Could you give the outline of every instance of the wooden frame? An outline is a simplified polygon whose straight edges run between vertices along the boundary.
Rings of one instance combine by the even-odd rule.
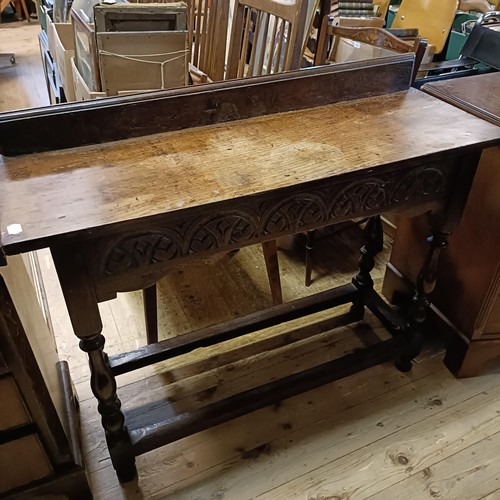
[[[387,76],[399,68],[399,79],[391,81],[390,90],[395,92],[406,89],[413,62],[413,55],[401,55],[379,61],[370,61],[329,66],[306,71],[297,71],[283,74],[207,84],[200,87],[189,87],[162,92],[108,99],[98,102],[89,102],[6,113],[0,114],[0,153],[7,156],[94,144],[157,133],[220,123],[257,116],[263,113],[290,111],[325,105],[355,98],[348,84],[360,78],[365,78],[363,87],[357,91],[356,98],[384,94]],[[60,137],[52,133],[53,127],[60,123],[66,133]],[[328,92],[313,90],[317,88],[329,88]],[[110,120],[116,125],[109,127],[106,120]],[[246,98],[240,100],[240,94],[244,94]]]

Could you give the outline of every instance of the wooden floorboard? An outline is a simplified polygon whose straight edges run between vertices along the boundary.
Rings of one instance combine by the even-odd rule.
[[[457,381],[442,364],[443,350],[439,342],[431,343],[418,358],[411,373],[401,374],[387,363],[186,438],[137,458],[139,479],[123,487],[118,484],[109,459],[94,400],[89,388],[87,361],[72,331],[49,251],[41,251],[39,255],[60,357],[68,360],[81,402],[82,438],[89,477],[96,500],[135,499],[281,499],[296,498],[312,500],[383,499],[429,499],[500,500],[500,466],[496,456],[500,441],[500,380],[497,374]],[[352,327],[336,325],[327,311],[310,318],[270,329],[201,350],[119,377],[120,393],[126,407],[139,406],[161,397],[168,397],[178,412],[217,400],[239,390],[318,363],[375,341],[386,334],[369,314],[366,321]],[[179,266],[159,283],[159,338],[167,338],[265,308],[272,304],[260,245]],[[284,297],[287,301],[345,283],[356,270],[357,252],[362,240],[354,228],[319,242],[311,288],[304,288],[304,235],[279,241],[279,253]],[[17,64],[11,67],[4,59],[0,61],[0,111],[48,104],[37,39],[39,25],[23,23],[0,24],[0,52],[16,52]],[[100,306],[108,353],[115,354],[136,348],[146,343],[141,293],[128,293]],[[388,243],[373,273],[379,286],[390,247]],[[317,335],[321,325],[328,331]]]

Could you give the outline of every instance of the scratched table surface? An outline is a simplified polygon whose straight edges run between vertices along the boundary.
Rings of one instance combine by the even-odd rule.
[[[89,233],[95,228],[181,210],[324,179],[385,165],[409,161],[454,150],[491,145],[500,141],[499,128],[426,94],[411,90],[298,111],[270,115],[210,126],[159,134],[105,144],[10,158],[0,156],[0,242],[7,254],[49,246],[62,235]]]

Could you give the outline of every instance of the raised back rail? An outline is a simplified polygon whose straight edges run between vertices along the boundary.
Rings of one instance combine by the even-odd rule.
[[[83,146],[225,122],[270,114],[311,108],[338,102],[402,91],[409,88],[414,60],[414,54],[405,54],[389,58],[330,66],[273,75],[223,82],[130,96],[11,112],[0,114],[0,154],[11,156]]]

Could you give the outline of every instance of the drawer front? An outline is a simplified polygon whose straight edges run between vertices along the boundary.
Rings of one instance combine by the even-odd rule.
[[[29,484],[34,481],[44,478],[53,474],[53,470],[47,457],[36,434],[32,434],[22,438],[0,445],[0,493],[5,492],[17,487]]]
[[[29,423],[31,420],[18,389],[14,379],[10,376],[7,376],[0,378],[0,431],[6,430],[18,426]]]

